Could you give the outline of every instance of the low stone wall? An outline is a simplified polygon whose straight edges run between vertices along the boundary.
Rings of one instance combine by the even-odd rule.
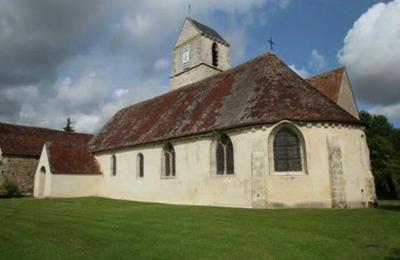
[[[5,178],[15,183],[23,194],[32,194],[33,190],[34,178],[35,173],[38,163],[38,159],[34,158],[15,157],[3,155],[0,159],[0,183],[4,182]]]

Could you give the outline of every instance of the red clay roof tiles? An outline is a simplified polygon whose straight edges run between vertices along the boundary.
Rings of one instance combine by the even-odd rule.
[[[326,96],[336,103],[338,99],[339,94],[342,80],[345,69],[343,68],[339,68],[334,70],[333,70],[313,77],[306,80],[310,83],[310,84]]]
[[[269,53],[258,57],[233,69],[140,103],[122,109],[115,115],[91,141],[91,148],[95,152],[166,140],[169,139],[236,127],[261,124],[274,123],[285,120],[308,122],[342,122],[354,124],[360,124],[359,120],[352,116],[314,88],[294,72],[273,54]]]
[[[88,134],[70,133],[50,129],[31,127],[1,123],[0,124],[0,148],[3,154],[8,155],[35,157],[39,157],[45,142],[50,142],[66,144],[78,143],[79,144],[87,144],[93,136]]]
[[[96,175],[101,174],[99,166],[95,158],[91,152],[87,144],[69,144],[51,143],[46,144],[49,157],[49,161],[51,170],[53,174],[68,174],[91,175]]]

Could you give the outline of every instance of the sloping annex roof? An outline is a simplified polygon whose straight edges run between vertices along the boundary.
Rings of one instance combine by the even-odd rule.
[[[245,126],[274,123],[284,120],[307,122],[341,122],[353,124],[361,124],[359,120],[355,118],[300,77],[285,64],[273,52],[258,57],[230,70],[226,71],[192,84],[120,110],[101,130],[92,140],[90,144],[92,151],[96,152],[167,140],[180,137]]]
[[[202,34],[218,41],[224,44],[225,45],[230,46],[228,42],[217,32],[213,29],[193,19],[189,17],[187,19],[192,22],[192,23]]]
[[[44,145],[46,142],[50,142],[66,144],[87,144],[93,136],[88,134],[71,133],[43,128],[32,127],[10,124],[0,123],[0,147],[2,154],[6,155],[23,156],[39,158]]]
[[[307,82],[317,89],[326,96],[336,103],[338,100],[341,84],[343,77],[344,72],[345,74],[345,69],[346,68],[342,67],[336,69],[307,79]]]
[[[100,168],[94,156],[90,150],[88,144],[70,144],[50,143],[46,143],[46,146],[48,154],[50,167],[53,174],[66,174],[89,175],[100,175],[101,173]]]

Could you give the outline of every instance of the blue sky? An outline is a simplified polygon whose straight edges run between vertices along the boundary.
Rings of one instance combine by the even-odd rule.
[[[68,116],[72,118],[75,128],[80,131],[95,132],[120,108],[168,91],[172,48],[187,12],[188,0],[157,1],[106,0],[57,1],[51,0],[20,0],[16,1],[0,0],[0,121],[57,128],[62,128]],[[341,66],[347,66],[360,109],[387,115],[395,125],[400,127],[400,1],[344,0],[199,0],[191,1],[193,18],[216,29],[231,44],[232,64],[237,65],[269,50],[267,41],[271,36],[276,43],[274,50],[280,58],[305,78]]]

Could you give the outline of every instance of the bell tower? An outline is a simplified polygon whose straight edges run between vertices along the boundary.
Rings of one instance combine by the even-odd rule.
[[[230,44],[222,38],[215,30],[189,17],[187,17],[184,22],[173,51],[172,74],[170,78],[171,82],[171,89],[173,90],[200,80],[226,70],[230,68]]]

